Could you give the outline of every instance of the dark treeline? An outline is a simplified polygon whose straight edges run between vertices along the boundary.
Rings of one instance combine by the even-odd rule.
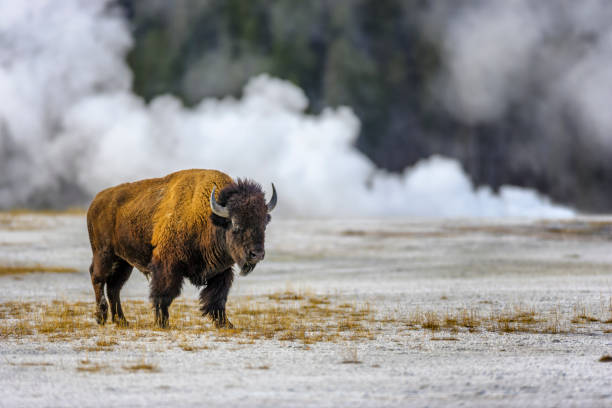
[[[432,154],[441,154],[458,159],[475,183],[496,189],[505,184],[536,188],[557,201],[588,211],[608,211],[612,209],[612,163],[585,139],[573,115],[555,115],[555,121],[562,121],[551,130],[534,117],[533,106],[526,101],[539,91],[537,83],[529,85],[524,97],[514,101],[500,118],[484,123],[471,123],[447,112],[432,92],[432,86],[444,70],[442,44],[426,28],[426,16],[432,6],[430,1],[370,0],[327,1],[254,0],[164,1],[122,0],[134,34],[135,45],[128,58],[134,73],[134,91],[149,100],[157,95],[170,92],[178,96],[188,105],[196,104],[201,98],[237,95],[249,77],[264,72],[291,81],[303,88],[311,102],[310,111],[316,113],[329,106],[348,105],[363,121],[357,147],[380,167],[397,172]]]

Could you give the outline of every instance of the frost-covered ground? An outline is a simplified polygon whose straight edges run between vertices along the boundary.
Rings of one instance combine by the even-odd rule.
[[[50,341],[43,335],[0,337],[0,406],[148,406],[310,406],[314,407],[337,406],[612,406],[612,364],[598,361],[603,355],[612,354],[612,323],[603,323],[612,317],[612,225],[609,219],[581,218],[564,221],[421,219],[272,220],[267,237],[267,259],[247,278],[237,278],[228,303],[247,295],[258,296],[289,289],[326,295],[333,302],[366,302],[378,315],[391,314],[399,321],[418,310],[442,313],[463,308],[483,314],[519,306],[551,320],[551,312],[561,317],[557,333],[538,334],[485,329],[449,331],[387,326],[371,340],[323,342],[305,345],[299,341],[218,339],[206,331],[194,343],[201,348],[189,352],[177,346],[177,330],[152,338],[126,340],[103,350],[88,350],[78,346],[89,340],[79,338]],[[79,273],[40,273],[0,276],[0,303],[17,302],[88,301],[93,313],[93,295],[87,271],[90,255],[83,216],[69,215],[0,215],[0,264],[74,267]],[[136,270],[122,292],[123,300],[147,300],[147,281]],[[195,299],[197,292],[187,284],[181,298]],[[130,370],[125,368],[141,363],[153,366],[155,370]],[[576,319],[582,312],[599,320],[591,322]],[[100,336],[113,329],[110,325],[97,329]],[[128,320],[136,318],[127,309]],[[88,364],[102,369],[87,370]]]

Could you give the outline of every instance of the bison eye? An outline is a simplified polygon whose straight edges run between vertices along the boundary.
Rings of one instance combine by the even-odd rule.
[[[238,225],[234,225],[232,228],[232,232],[235,234],[238,234],[242,232],[242,228]]]
[[[266,224],[268,224],[271,220],[271,216],[268,214],[267,213]]]

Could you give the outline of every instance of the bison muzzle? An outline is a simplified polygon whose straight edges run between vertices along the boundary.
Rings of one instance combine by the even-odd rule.
[[[233,327],[226,316],[225,305],[233,280],[233,266],[238,265],[242,275],[248,275],[265,256],[265,230],[277,201],[275,187],[268,203],[260,186],[252,181],[239,179],[235,182],[226,174],[213,170],[184,170],[164,177],[123,184],[101,191],[92,201],[87,214],[87,224],[93,256],[90,272],[96,300],[96,319],[99,324],[106,323],[109,303],[113,323],[127,324],[121,307],[120,292],[135,266],[150,279],[150,296],[155,312],[156,324],[167,328],[169,316],[168,309],[173,300],[180,294],[184,279],[201,288],[200,294],[201,310],[204,316],[212,318],[217,327]],[[104,295],[105,285],[108,304]]]

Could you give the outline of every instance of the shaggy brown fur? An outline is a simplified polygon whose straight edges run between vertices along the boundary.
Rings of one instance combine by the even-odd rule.
[[[126,324],[120,301],[120,290],[135,267],[151,278],[150,295],[154,308],[157,323],[164,328],[168,323],[168,308],[175,297],[180,294],[184,277],[197,286],[204,286],[200,294],[203,315],[211,316],[218,326],[232,326],[225,315],[225,305],[233,279],[232,265],[236,263],[242,270],[242,274],[248,274],[264,256],[265,228],[270,219],[261,187],[254,182],[239,180],[235,182],[226,174],[213,170],[187,170],[173,173],[163,178],[150,179],[124,184],[104,190],[95,197],[88,211],[87,222],[93,257],[90,273],[96,299],[96,318],[99,324],[106,323],[108,306],[104,294],[105,285],[113,322]],[[219,217],[211,212],[209,198],[214,185],[217,191],[216,201],[229,209],[230,219]]]

